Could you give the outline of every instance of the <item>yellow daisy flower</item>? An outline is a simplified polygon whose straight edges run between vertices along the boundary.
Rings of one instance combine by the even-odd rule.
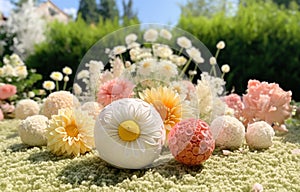
[[[87,112],[67,108],[65,109],[61,109],[58,111],[58,115],[52,115],[52,119],[49,121],[49,125],[47,131],[47,146],[49,150],[53,153],[57,155],[67,155],[78,156],[92,150],[91,149],[94,147],[94,137],[93,133],[94,127],[95,122],[92,117],[87,114]]]
[[[180,96],[176,91],[170,88],[159,86],[161,87],[155,88],[147,89],[143,91],[144,92],[139,94],[142,100],[146,101],[148,103],[152,104],[159,113],[164,123],[164,126],[167,132],[168,133],[171,129],[177,122],[181,121],[183,114],[183,106],[181,101]]]

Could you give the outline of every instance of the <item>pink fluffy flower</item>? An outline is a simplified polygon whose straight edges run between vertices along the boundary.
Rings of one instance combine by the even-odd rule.
[[[104,83],[100,88],[97,95],[98,96],[97,100],[101,105],[105,106],[109,104],[113,101],[123,98],[129,98],[133,95],[133,91],[134,85],[133,83],[127,80],[117,78],[112,80],[111,80]]]
[[[3,84],[5,85],[0,86],[0,99],[2,99],[3,100],[8,98],[16,94],[17,91],[16,86],[8,84]]]
[[[15,106],[8,103],[3,103],[5,104],[0,104],[0,107],[4,113],[11,113],[15,110]]]
[[[229,95],[222,97],[222,100],[226,103],[228,107],[234,110],[234,114],[237,119],[242,120],[242,112],[244,108],[244,105],[242,101],[240,96],[236,94],[229,94]]]
[[[0,110],[0,121],[4,119],[4,115],[1,109]]]
[[[287,92],[280,88],[278,84],[274,83],[261,82],[256,80],[249,80],[248,85],[248,91],[246,95],[243,95],[244,108],[243,113],[244,118],[245,116],[246,122],[244,123],[252,123],[256,121],[263,120],[272,125],[274,129],[282,131],[287,131],[287,130],[284,124],[284,120],[290,117],[292,109],[291,105],[290,105],[292,93],[291,91],[287,91]]]

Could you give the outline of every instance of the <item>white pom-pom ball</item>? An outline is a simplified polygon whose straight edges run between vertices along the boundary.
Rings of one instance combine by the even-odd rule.
[[[45,133],[46,135],[46,129],[48,125],[48,118],[42,115],[35,115],[33,116],[27,117],[26,119],[21,121],[18,131],[22,142],[25,144],[32,146],[42,146],[47,144],[47,139]]]
[[[81,110],[86,111],[87,111],[89,115],[93,117],[95,120],[96,118],[99,114],[103,107],[102,105],[97,102],[87,102],[85,103],[81,106]]]
[[[139,99],[125,98],[113,102],[105,107],[100,113],[96,120],[94,133],[96,149],[98,152],[101,159],[119,168],[138,169],[151,165],[159,156],[165,140],[165,131],[163,122],[158,112],[149,104]]]
[[[24,99],[22,100],[21,100],[17,103],[15,111],[15,117],[18,119],[22,119],[22,120],[27,118],[27,117],[39,114],[40,108],[39,104],[35,101],[30,99]]]
[[[224,115],[226,116],[220,116],[213,120],[213,121],[210,126],[213,137],[215,140],[215,145],[223,149],[227,148],[228,149],[235,149],[240,147],[243,143],[245,136],[245,128],[243,124],[237,119],[235,117]]]
[[[269,124],[264,121],[259,121],[248,125],[247,130],[246,137],[246,141],[248,145],[250,148],[259,149],[265,149],[271,147],[273,144],[272,140],[275,134],[274,130],[273,129]]]

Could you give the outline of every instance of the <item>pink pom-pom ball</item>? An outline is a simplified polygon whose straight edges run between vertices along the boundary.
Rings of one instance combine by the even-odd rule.
[[[199,119],[187,119],[178,123],[173,127],[168,135],[168,142],[170,151],[177,161],[187,165],[198,165],[202,163],[208,159],[211,155],[215,147],[215,142],[209,129],[209,125],[205,122]]]

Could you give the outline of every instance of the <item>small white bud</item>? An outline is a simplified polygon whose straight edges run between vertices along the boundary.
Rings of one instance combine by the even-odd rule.
[[[218,50],[219,49],[224,49],[225,47],[225,42],[223,41],[219,41],[216,46]]]
[[[221,71],[224,73],[228,73],[230,70],[230,66],[228,64],[224,64],[223,66],[222,64]]]
[[[69,81],[69,77],[67,76],[65,76],[64,79],[65,82],[68,82]]]
[[[217,64],[217,62],[215,57],[211,57],[209,60],[210,64],[213,65]]]

